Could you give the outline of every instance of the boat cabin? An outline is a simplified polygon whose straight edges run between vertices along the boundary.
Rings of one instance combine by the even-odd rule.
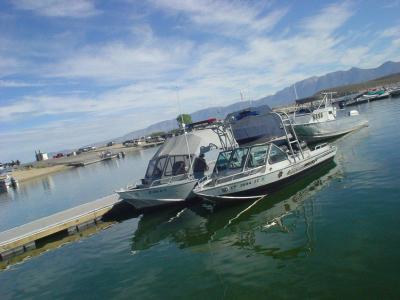
[[[195,128],[191,131],[178,136],[171,137],[161,146],[149,162],[145,176],[142,180],[142,185],[149,185],[162,184],[185,179],[192,176],[204,176],[204,168],[212,170],[217,157],[221,149],[226,150],[235,148],[237,145],[229,128],[224,128],[212,120],[209,125],[199,128]]]
[[[181,175],[186,175],[190,172],[191,160],[193,160],[193,155],[190,155],[190,160],[188,155],[166,155],[164,156],[157,157],[154,159],[150,160],[145,176],[144,180],[149,181],[157,180],[162,178]]]
[[[237,149],[220,152],[215,165],[212,176],[227,176],[253,170],[257,170],[268,165],[273,165],[282,162],[290,163],[287,153],[273,143],[266,143],[251,146],[236,148]]]
[[[335,120],[336,116],[336,108],[332,106],[328,106],[326,107],[317,109],[312,112],[310,122],[309,120],[310,123],[321,122],[330,121]]]

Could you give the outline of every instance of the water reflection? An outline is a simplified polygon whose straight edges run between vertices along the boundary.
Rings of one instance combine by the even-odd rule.
[[[208,204],[202,204],[186,207],[172,207],[166,210],[144,214],[141,218],[132,240],[132,249],[134,253],[165,243],[174,243],[180,248],[191,248],[201,252],[201,247],[209,247],[210,245],[231,246],[248,249],[254,252],[274,256],[296,255],[301,252],[310,251],[313,246],[313,201],[304,202],[331,181],[332,178],[338,176],[340,172],[333,161],[328,165],[322,166],[314,172],[282,190],[264,199],[253,202],[248,202],[222,207],[215,206]],[[291,247],[286,254],[275,247],[261,247],[262,241],[272,234],[290,232],[299,220],[304,222],[305,226],[304,235],[305,239],[303,244]],[[289,215],[295,215],[294,219],[284,218]]]

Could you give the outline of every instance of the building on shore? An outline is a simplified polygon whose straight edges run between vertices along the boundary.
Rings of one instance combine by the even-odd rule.
[[[38,153],[36,150],[35,153],[36,161],[41,161],[48,160],[48,154],[46,153],[44,153],[39,150]]]

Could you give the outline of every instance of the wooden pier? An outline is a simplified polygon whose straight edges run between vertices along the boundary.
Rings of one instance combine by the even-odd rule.
[[[67,234],[74,234],[84,230],[91,226],[95,225],[100,222],[103,215],[112,209],[112,207],[120,201],[118,194],[113,194],[94,201],[77,206],[34,221],[5,231],[0,233],[0,260],[6,260],[10,258],[24,253],[25,252],[36,248],[37,241],[55,234],[63,232]]]

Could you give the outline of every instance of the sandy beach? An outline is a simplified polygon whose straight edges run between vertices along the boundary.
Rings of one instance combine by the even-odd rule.
[[[74,167],[72,167],[64,165],[55,165],[57,166],[53,166],[38,168],[34,167],[32,168],[28,168],[12,171],[11,176],[15,178],[20,182],[26,181],[35,178],[66,170]]]

